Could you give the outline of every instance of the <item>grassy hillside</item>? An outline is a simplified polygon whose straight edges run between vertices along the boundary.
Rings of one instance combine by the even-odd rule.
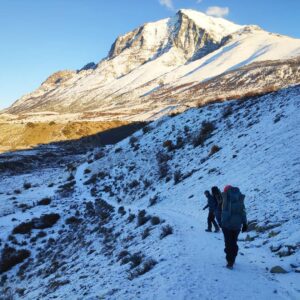
[[[108,121],[90,122],[86,121],[63,123],[57,123],[52,121],[47,123],[34,123],[30,122],[24,123],[12,123],[4,122],[0,123],[0,153],[6,151],[31,148],[39,144],[47,144],[51,142],[79,139],[83,137],[87,137],[106,130],[119,127],[128,124],[128,122],[122,121]]]

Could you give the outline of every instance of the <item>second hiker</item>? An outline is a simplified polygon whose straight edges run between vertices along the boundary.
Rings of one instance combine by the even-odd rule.
[[[205,230],[208,232],[212,232],[212,224],[214,225],[215,231],[215,232],[219,232],[219,227],[216,221],[215,220],[215,211],[217,206],[217,202],[215,198],[215,197],[212,196],[209,191],[205,191],[204,193],[207,198],[207,205],[202,209],[204,210],[209,207],[209,211],[207,220],[208,228]]]
[[[211,189],[212,196],[214,197],[216,201],[215,216],[218,223],[219,227],[222,227],[221,223],[222,205],[223,201],[222,197],[222,193],[221,192],[217,186],[213,186]]]

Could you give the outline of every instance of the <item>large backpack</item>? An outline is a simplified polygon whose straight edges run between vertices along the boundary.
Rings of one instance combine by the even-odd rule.
[[[245,195],[243,195],[237,187],[232,187],[228,192],[228,198],[230,210],[231,215],[238,214],[242,215],[244,211],[244,201]]]
[[[245,195],[244,195],[240,192],[239,188],[233,187],[226,192],[226,193],[223,205],[222,218],[222,225],[226,228],[232,229],[234,230],[238,230],[240,229],[242,224],[246,222],[246,216],[244,202]]]

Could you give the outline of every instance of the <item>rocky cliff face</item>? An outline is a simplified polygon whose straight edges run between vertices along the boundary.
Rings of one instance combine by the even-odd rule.
[[[200,58],[213,51],[220,47],[221,44],[220,41],[216,41],[206,30],[200,27],[187,15],[180,10],[177,15],[178,20],[177,25],[175,28],[174,36],[172,40],[172,45],[183,51],[184,55],[187,60],[194,60]]]

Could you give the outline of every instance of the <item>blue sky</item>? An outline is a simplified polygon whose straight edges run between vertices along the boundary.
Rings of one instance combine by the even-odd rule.
[[[97,62],[106,55],[116,37],[148,21],[152,21],[171,16],[180,8],[188,8],[219,15],[239,24],[257,24],[267,30],[300,38],[300,23],[299,19],[300,5],[300,0],[154,0],[0,0],[0,109],[6,107],[21,96],[34,90],[53,72],[64,69],[77,69],[92,61]]]

